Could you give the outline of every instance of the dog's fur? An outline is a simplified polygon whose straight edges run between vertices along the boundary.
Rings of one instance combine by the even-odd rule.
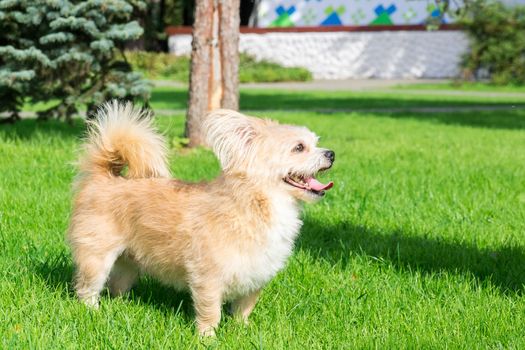
[[[145,272],[174,287],[189,290],[193,298],[199,333],[211,335],[221,319],[221,303],[231,301],[233,313],[246,320],[255,305],[260,290],[284,265],[291,252],[300,227],[300,201],[312,201],[324,194],[297,188],[282,180],[291,174],[310,176],[333,165],[333,156],[327,156],[327,150],[316,147],[317,137],[306,128],[279,124],[272,121],[248,117],[234,111],[218,110],[209,114],[204,125],[207,141],[219,159],[224,172],[210,183],[188,183],[170,178],[164,140],[154,129],[148,117],[128,104],[110,102],[99,110],[97,118],[91,123],[84,155],[80,161],[80,173],[75,185],[76,194],[68,237],[76,266],[76,291],[80,299],[89,305],[97,307],[99,294],[107,282],[111,294],[119,295],[129,290],[141,272]],[[299,142],[304,150],[296,149]]]

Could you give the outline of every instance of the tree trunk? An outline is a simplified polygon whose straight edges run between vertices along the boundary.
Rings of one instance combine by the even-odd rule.
[[[195,10],[195,20],[193,26],[193,32],[191,62],[189,97],[185,134],[190,140],[190,146],[196,146],[205,143],[201,136],[200,126],[208,108],[209,80],[211,69],[211,53],[213,42],[213,16],[214,0],[197,0]]]
[[[222,91],[221,108],[225,108],[229,109],[238,110],[239,106],[239,93],[238,89],[239,79],[239,44],[240,0],[219,0],[220,25],[219,30],[220,55],[221,59],[222,77]]]
[[[238,72],[239,56],[238,52],[239,40],[239,0],[197,0],[196,4],[192,46],[190,83],[188,109],[186,123],[186,136],[190,139],[190,147],[204,145],[204,141],[201,128],[203,119],[207,112],[219,108],[238,109]]]

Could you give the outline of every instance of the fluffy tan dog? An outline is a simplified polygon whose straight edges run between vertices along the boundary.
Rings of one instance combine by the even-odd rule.
[[[168,285],[190,291],[194,303],[199,333],[212,336],[221,318],[221,305],[230,301],[233,313],[246,321],[254,306],[261,289],[281,269],[290,255],[301,225],[300,202],[317,200],[333,183],[323,184],[314,179],[317,173],[331,167],[334,160],[334,152],[316,147],[318,138],[306,128],[279,124],[275,122],[245,116],[232,110],[217,110],[207,116],[204,127],[208,142],[221,162],[223,173],[210,183],[188,183],[170,178],[164,140],[154,129],[148,116],[127,104],[112,102],[104,106],[91,126],[83,157],[80,161],[80,175],[76,183],[76,195],[68,236],[77,270],[75,287],[79,298],[88,305],[97,307],[99,295],[106,282],[112,295],[120,295],[130,289],[140,273],[148,273]]]

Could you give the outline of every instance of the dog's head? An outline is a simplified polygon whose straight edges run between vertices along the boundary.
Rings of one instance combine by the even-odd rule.
[[[335,156],[333,151],[317,147],[318,137],[305,127],[286,125],[281,125],[274,121],[245,116],[237,112],[229,110],[217,110],[210,113],[205,119],[203,127],[205,131],[207,144],[213,149],[219,160],[225,174],[244,173],[252,180],[264,186],[270,186],[287,191],[296,198],[307,201],[312,201],[324,195],[325,191],[332,187],[334,183],[322,184],[315,177],[319,172],[329,169],[334,162]]]

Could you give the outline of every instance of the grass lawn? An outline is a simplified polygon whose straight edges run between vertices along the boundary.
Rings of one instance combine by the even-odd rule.
[[[430,90],[425,94],[404,94],[401,90],[398,94],[394,91],[311,91],[307,92],[301,91],[292,91],[265,89],[241,89],[240,107],[244,110],[273,111],[284,110],[305,111],[362,110],[394,108],[398,110],[425,107],[457,107],[480,106],[514,106],[518,108],[525,108],[525,98],[521,96],[480,96],[444,95],[436,94]],[[152,90],[151,106],[156,109],[170,109],[181,110],[186,108],[188,93],[186,88],[158,87]],[[39,103],[34,105],[27,104],[22,110],[26,111],[37,111],[47,109],[55,103]]]
[[[449,81],[451,82],[437,83],[432,83],[410,84],[396,86],[396,89],[421,90],[455,90],[464,91],[487,92],[494,92],[525,93],[525,86],[506,85],[500,86],[487,83],[477,82],[459,82]]]
[[[264,112],[266,116],[290,123],[306,125],[321,135],[321,144],[337,151],[334,169],[323,178],[335,181],[335,186],[319,204],[305,206],[303,231],[287,267],[266,287],[247,328],[224,316],[216,340],[202,342],[195,334],[191,301],[187,297],[144,277],[127,298],[113,299],[103,296],[100,311],[89,311],[73,297],[71,285],[73,269],[70,254],[64,240],[70,207],[73,166],[84,124],[78,119],[73,127],[56,122],[38,123],[30,119],[0,128],[0,347],[10,349],[99,348],[138,349],[211,347],[224,349],[449,348],[525,348],[525,284],[525,110],[443,114],[376,114],[360,112],[322,114],[306,110],[320,104],[368,106],[367,102],[396,106],[412,101],[402,96],[393,100],[353,94],[301,94],[268,92],[268,96],[244,91],[242,108],[284,110]],[[216,159],[206,150],[179,151],[172,149],[171,166],[174,176],[189,180],[210,179],[219,172]],[[157,120],[172,145],[184,128],[182,114]],[[180,106],[179,99],[156,94],[154,107]],[[466,105],[473,102],[463,96],[451,100],[429,102]],[[418,96],[414,103],[428,102]],[[284,108],[305,110],[291,113]]]
[[[246,110],[281,110],[342,109],[346,110],[353,109],[393,108],[397,109],[423,107],[463,107],[471,105],[482,106],[514,105],[525,108],[525,99],[521,96],[498,96],[494,97],[478,96],[447,96],[437,95],[430,93],[422,95],[418,95],[375,91],[366,92],[348,91],[309,92],[299,91],[267,90],[245,89],[241,91],[240,108]],[[163,87],[154,89],[151,102],[154,108],[169,109],[182,109],[186,107],[187,99],[187,89]]]
[[[164,53],[158,53],[139,51],[127,51],[126,56],[134,71],[141,72],[146,79],[158,79],[188,82],[190,74],[190,56],[176,56],[172,54]],[[308,81],[312,80],[312,73],[305,68],[295,67],[284,67],[278,64],[263,60],[258,60],[246,54],[241,54],[239,58],[239,80],[241,83],[250,82],[273,82],[296,81]]]

